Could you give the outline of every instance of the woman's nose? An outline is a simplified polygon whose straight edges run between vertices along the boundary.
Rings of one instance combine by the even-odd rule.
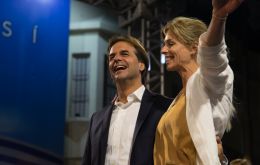
[[[161,53],[164,54],[168,52],[168,48],[166,46],[162,46],[164,47],[161,47]]]

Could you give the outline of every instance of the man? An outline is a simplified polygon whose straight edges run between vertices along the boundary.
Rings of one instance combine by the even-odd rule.
[[[108,61],[110,74],[115,83],[117,91],[116,97],[109,106],[102,111],[94,113],[91,119],[90,124],[85,153],[83,159],[82,165],[128,165],[148,165],[153,164],[153,151],[155,132],[159,119],[169,106],[172,101],[173,100],[151,92],[144,87],[146,75],[148,67],[148,59],[146,51],[140,42],[135,38],[128,36],[119,36],[111,39],[108,48]]]

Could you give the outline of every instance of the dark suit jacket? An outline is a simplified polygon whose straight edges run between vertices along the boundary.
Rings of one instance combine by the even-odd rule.
[[[172,99],[167,98],[158,94],[153,93],[147,90],[146,89],[142,98],[141,104],[134,132],[132,150],[130,156],[130,165],[153,165],[153,151],[155,136],[156,128],[159,121],[162,115],[167,109],[172,101]],[[113,104],[106,107],[104,111],[100,111],[93,114],[90,123],[87,141],[86,145],[86,149],[83,158],[82,165],[104,165],[107,146],[108,135],[110,122],[111,117],[113,108]]]

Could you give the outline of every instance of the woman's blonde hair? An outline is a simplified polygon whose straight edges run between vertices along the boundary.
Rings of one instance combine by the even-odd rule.
[[[206,32],[207,28],[206,24],[200,20],[195,18],[181,17],[177,17],[172,20],[167,22],[167,23],[162,29],[162,38],[164,38],[167,32],[169,32],[173,34],[177,39],[177,40],[183,44],[188,47],[192,47],[193,46],[198,45],[200,35],[205,32]]]

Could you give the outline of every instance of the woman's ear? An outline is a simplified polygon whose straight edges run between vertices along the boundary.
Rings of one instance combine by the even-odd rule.
[[[195,58],[196,60],[197,57],[198,45],[196,44],[192,46],[191,49],[191,56]]]

